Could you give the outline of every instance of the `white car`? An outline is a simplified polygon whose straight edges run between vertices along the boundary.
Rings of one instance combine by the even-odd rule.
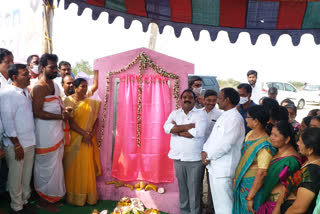
[[[294,102],[298,109],[303,109],[303,108],[305,105],[306,100],[304,99],[303,94],[296,89],[292,84],[285,82],[263,82],[265,83],[261,83],[261,90],[260,97],[267,97],[268,95],[268,91],[270,87],[274,87],[278,89],[277,101],[278,100],[280,104],[283,100],[288,98]]]
[[[320,85],[314,85],[308,84],[303,87],[302,92],[304,97],[307,102],[314,102],[320,104]]]

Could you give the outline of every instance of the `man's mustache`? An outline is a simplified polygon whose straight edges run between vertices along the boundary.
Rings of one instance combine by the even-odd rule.
[[[192,102],[188,101],[183,102],[186,104],[187,103],[192,104],[190,103]]]

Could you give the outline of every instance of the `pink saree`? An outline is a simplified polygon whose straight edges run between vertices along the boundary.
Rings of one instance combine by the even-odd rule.
[[[156,183],[169,182],[173,182],[173,164],[172,160],[168,158],[168,154],[170,147],[170,135],[166,135],[163,129],[163,125],[171,111],[171,98],[169,88],[167,83],[167,79],[158,75],[144,75],[142,85],[142,103],[141,146],[137,147],[137,131],[138,75],[132,74],[120,75],[117,121],[116,134],[113,157],[112,172],[112,176],[123,181],[129,181],[142,180]]]

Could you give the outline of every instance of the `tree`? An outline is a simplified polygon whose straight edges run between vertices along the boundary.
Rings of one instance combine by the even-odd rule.
[[[230,78],[226,80],[218,80],[218,81],[220,88],[231,87],[237,89],[237,87],[240,83],[240,82],[235,80],[231,78]]]
[[[298,90],[302,90],[302,89],[304,85],[304,83],[303,82],[295,81],[290,81],[288,82],[295,86]]]
[[[78,73],[83,72],[89,75],[93,75],[93,70],[88,61],[80,60],[80,62],[77,62],[75,65],[72,69],[73,74],[74,74],[76,77]]]

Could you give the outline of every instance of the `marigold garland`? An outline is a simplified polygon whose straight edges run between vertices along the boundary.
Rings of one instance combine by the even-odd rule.
[[[103,113],[102,123],[100,132],[99,147],[100,148],[103,139],[104,133],[106,114],[108,99],[110,88],[109,89],[110,81],[110,76],[112,75],[119,74],[126,71],[139,61],[139,69],[138,90],[138,101],[137,124],[137,146],[140,147],[141,143],[141,123],[142,101],[142,72],[149,66],[157,73],[163,77],[167,77],[173,79],[174,79],[174,87],[173,96],[176,100],[176,109],[180,108],[179,107],[179,76],[175,74],[167,72],[154,63],[143,51],[133,61],[123,68],[119,70],[107,73],[106,78],[106,90],[104,102]]]

